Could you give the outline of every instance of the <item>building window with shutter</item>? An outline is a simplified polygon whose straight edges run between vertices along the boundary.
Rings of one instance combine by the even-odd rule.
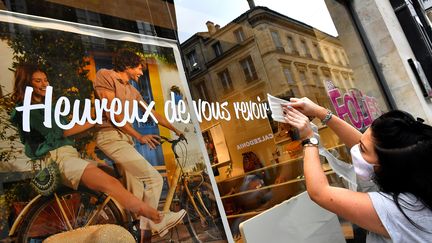
[[[292,76],[292,74],[290,68],[286,67],[283,70],[285,76],[288,83],[288,84],[293,85],[295,84],[295,82]]]
[[[210,97],[209,97],[207,88],[205,84],[205,81],[202,81],[195,85],[195,86],[198,93],[198,97],[205,101],[210,101]]]
[[[342,65],[341,59],[340,61],[339,58],[338,54],[336,50],[333,50],[333,60],[335,64],[339,64]]]
[[[321,81],[317,72],[312,72],[312,76],[316,86],[318,87],[323,86],[323,83]]]
[[[235,36],[238,43],[239,43],[243,42],[246,38],[245,39],[245,35],[242,28],[240,28],[236,30],[235,29],[234,34]]]
[[[291,54],[298,55],[298,53],[294,40],[292,36],[287,36],[288,50]]]
[[[278,32],[274,31],[271,31],[271,33],[272,39],[275,45],[276,49],[276,50],[281,51],[283,52],[284,50],[283,46],[280,39]]]
[[[251,57],[249,55],[248,57],[240,61],[241,66],[245,75],[245,78],[247,82],[249,82],[258,79],[257,73]]]
[[[299,71],[300,82],[303,84],[307,84],[306,81],[306,75],[305,71],[301,70],[303,71]]]
[[[312,57],[308,46],[306,42],[306,40],[301,40],[301,44],[302,50],[305,56],[308,57]]]
[[[223,89],[227,92],[232,91],[234,87],[233,86],[232,81],[230,77],[228,69],[226,69],[221,72],[218,73],[219,81],[220,79]]]
[[[190,52],[187,55],[187,60],[191,71],[194,71],[199,69],[199,64],[198,66],[196,55],[196,51],[194,50]]]
[[[317,59],[322,60],[323,60],[323,56],[320,48],[318,44],[319,43],[315,43],[313,44],[315,49],[315,50],[317,58]]]
[[[339,53],[338,51],[339,55],[339,59],[342,64],[342,65],[347,66],[347,63],[345,58],[341,50]]]
[[[331,62],[331,59],[329,50],[326,46],[324,49],[325,61],[329,63]]]
[[[290,90],[292,93],[293,97],[300,97],[300,94],[299,89],[292,75],[291,68],[287,67],[284,67],[283,70],[285,76],[290,88]]]
[[[221,54],[222,56],[223,51],[222,53],[222,48],[220,42],[216,42],[216,43],[212,45],[213,50],[216,57],[220,56]]]

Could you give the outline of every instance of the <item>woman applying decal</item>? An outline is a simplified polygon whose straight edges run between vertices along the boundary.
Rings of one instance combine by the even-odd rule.
[[[21,140],[25,147],[25,154],[31,159],[41,159],[49,157],[58,163],[63,184],[76,190],[80,183],[93,190],[103,192],[111,196],[115,199],[123,206],[132,212],[147,217],[157,223],[161,220],[159,212],[137,198],[123,187],[121,183],[115,178],[109,175],[100,169],[94,164],[80,158],[77,150],[73,147],[74,142],[68,137],[84,131],[92,127],[92,124],[77,125],[68,130],[62,130],[53,122],[51,128],[45,127],[43,123],[44,119],[44,112],[40,109],[30,111],[30,132],[23,131],[23,123],[22,113],[14,109],[11,115],[11,121],[18,129]],[[41,69],[35,65],[29,64],[21,64],[16,69],[14,79],[14,88],[12,99],[16,103],[16,107],[21,106],[24,102],[26,88],[30,87],[33,89],[31,97],[31,104],[38,104],[44,102],[47,88],[49,84],[46,73]]]
[[[432,169],[432,162],[429,155],[432,150],[432,127],[424,124],[422,119],[415,119],[408,113],[396,110],[384,114],[375,120],[363,135],[344,121],[333,115],[326,109],[314,103],[307,98],[298,99],[293,97],[289,103],[283,106],[286,122],[299,129],[304,144],[304,171],[308,193],[312,200],[322,207],[356,224],[370,232],[367,237],[367,242],[432,242],[432,177],[430,173]],[[318,140],[314,135],[307,116],[314,116],[319,118],[333,130],[350,150],[355,171],[360,179],[368,180],[373,179],[380,189],[379,192],[362,193],[330,186],[321,168],[318,150]]]

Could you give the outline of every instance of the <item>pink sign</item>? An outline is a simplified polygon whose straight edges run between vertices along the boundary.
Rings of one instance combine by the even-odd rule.
[[[371,125],[372,121],[378,117],[382,114],[377,101],[374,97],[367,96],[363,94],[360,90],[356,89],[350,89],[346,94],[341,94],[340,90],[334,86],[334,84],[330,81],[326,81],[326,86],[328,95],[337,114],[340,118],[350,122],[359,130],[370,125]]]

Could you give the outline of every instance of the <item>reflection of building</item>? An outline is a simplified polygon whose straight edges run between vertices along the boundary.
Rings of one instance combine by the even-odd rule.
[[[348,63],[347,57],[337,38],[328,35],[309,26],[264,7],[255,7],[241,15],[226,26],[222,28],[209,21],[207,22],[208,32],[199,32],[182,44],[182,49],[193,96],[197,98],[214,101],[238,99],[241,97],[255,99],[249,92],[257,88],[261,90],[260,96],[267,92],[277,95],[307,96],[321,103],[326,101],[322,80],[331,79],[341,88],[346,89],[352,87],[353,75]]]
[[[332,80],[339,89],[346,90],[354,87],[353,83],[354,77],[344,50],[338,39],[302,23],[264,7],[253,7],[222,28],[209,21],[207,22],[208,32],[197,33],[181,44],[193,98],[215,102],[227,101],[231,103],[237,101],[262,101],[266,99],[266,93],[287,97],[292,96],[299,97],[306,96],[322,105],[329,106],[327,95],[324,88],[323,80]],[[221,123],[229,148],[232,161],[241,161],[241,151],[235,146],[252,139],[272,133],[267,121],[251,121],[235,120]],[[275,149],[271,139],[262,143],[262,150]],[[214,125],[218,121],[202,122],[203,131]],[[263,160],[267,161],[272,151],[262,152]],[[234,170],[233,175],[242,173]],[[234,164],[234,169],[242,166]]]
[[[286,98],[306,96],[324,106],[330,107],[323,80],[332,80],[336,87],[345,91],[354,87],[354,76],[345,52],[338,38],[331,36],[303,23],[264,7],[256,7],[252,4],[251,9],[238,17],[222,28],[209,21],[206,24],[209,31],[197,33],[181,45],[188,79],[193,98],[216,102],[226,102],[251,101],[260,103],[266,100],[266,93]],[[201,127],[205,131],[220,127],[227,145],[233,169],[224,166],[219,169],[220,175],[216,178],[219,183],[219,189],[234,232],[236,223],[245,219],[240,212],[248,212],[269,207],[285,200],[303,190],[299,182],[288,183],[302,174],[301,161],[297,159],[302,153],[301,145],[287,136],[289,129],[284,129],[276,124],[270,125],[268,120],[249,120],[234,118],[229,121],[219,121],[202,122]],[[247,154],[255,155],[256,164],[262,163],[264,167],[256,166],[251,170],[247,165]],[[328,148],[338,143],[324,133],[324,143]],[[258,184],[259,179],[250,177],[258,174],[264,180]],[[264,186],[270,186],[265,190],[259,190]],[[232,108],[230,112],[234,116],[235,112]],[[257,215],[256,211],[248,216]]]
[[[328,106],[328,100],[322,80],[332,80],[338,88],[345,90],[354,87],[353,82],[354,77],[344,50],[338,39],[313,28],[305,24],[290,18],[264,7],[254,7],[241,15],[223,28],[209,21],[207,22],[208,32],[197,33],[181,45],[193,98],[196,100],[200,99],[214,102],[219,101],[257,101],[257,96],[261,101],[266,99],[266,93],[287,97],[292,96],[299,97],[306,96],[319,103]],[[234,126],[234,130],[241,130],[245,133],[243,126],[249,127],[255,122],[232,121],[221,125],[225,128]],[[255,129],[257,136],[269,132],[269,127],[263,124],[264,129]],[[201,123],[204,130],[214,124]],[[241,142],[239,139],[248,137],[236,136],[237,144]],[[226,134],[228,129],[223,129]],[[225,134],[229,140],[229,135]]]

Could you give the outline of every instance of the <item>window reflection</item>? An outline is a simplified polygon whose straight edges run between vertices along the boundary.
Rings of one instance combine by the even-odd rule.
[[[279,35],[277,31],[271,31],[271,35],[276,48],[278,51],[282,51],[283,53],[284,49],[280,39]]]
[[[240,61],[245,77],[246,82],[250,82],[257,79],[258,77],[254,64],[251,57],[249,55],[248,57]]]
[[[187,59],[189,67],[189,68],[191,71],[195,71],[195,70],[199,69],[199,66],[197,62],[196,55],[196,51],[194,50],[190,52],[187,55]]]
[[[229,73],[228,69],[223,70],[223,71],[218,73],[219,78],[221,82],[223,89],[227,92],[233,90],[234,87],[233,86]]]
[[[234,30],[234,34],[238,43],[240,43],[244,41],[245,39],[245,35],[242,28],[237,29],[235,32]]]
[[[195,87],[197,91],[198,97],[196,98],[208,101],[212,101],[211,100],[208,94],[208,90],[205,84],[205,81],[201,81],[195,85]]]
[[[216,43],[212,45],[213,50],[216,57],[220,56],[221,54],[222,56],[222,48],[220,42],[216,42]]]
[[[354,88],[369,88],[357,86],[354,77],[362,77],[352,70],[340,39],[263,7],[255,7],[246,15],[242,15],[217,31],[210,28],[208,33],[198,33],[185,46],[185,54],[193,49],[200,50],[197,60],[209,60],[201,65],[203,69],[199,75],[191,76],[188,81],[192,84],[201,84],[199,92],[192,92],[193,99],[205,96],[202,78],[208,79],[208,93],[213,94],[214,101],[222,102],[255,101],[265,102],[267,93],[287,100],[293,97],[307,97],[318,104],[335,111],[326,87],[337,88],[340,94],[339,101],[343,103],[343,96]],[[290,128],[284,124],[273,121],[271,117],[267,120],[246,121],[241,117],[230,121],[210,121],[201,123],[202,130],[208,130],[216,124],[220,127],[226,142],[231,164],[217,169],[219,174],[216,178],[222,199],[233,233],[238,232],[238,223],[267,209],[305,190],[303,185],[302,164],[302,149]],[[349,153],[331,131],[317,120],[313,120],[318,126],[323,146],[337,152],[343,160]],[[339,182],[330,169],[328,172],[334,183]],[[253,168],[247,165],[252,161],[261,165]],[[237,114],[232,108],[231,114]],[[223,51],[219,43],[223,43]],[[270,136],[272,139],[263,139]]]
[[[294,41],[293,36],[289,36],[291,35],[287,36],[287,37],[289,52],[293,54],[298,55],[298,50],[297,52],[296,46]]]
[[[308,46],[306,42],[306,40],[302,39],[304,40],[301,40],[302,51],[305,56],[310,58],[312,57]]]

